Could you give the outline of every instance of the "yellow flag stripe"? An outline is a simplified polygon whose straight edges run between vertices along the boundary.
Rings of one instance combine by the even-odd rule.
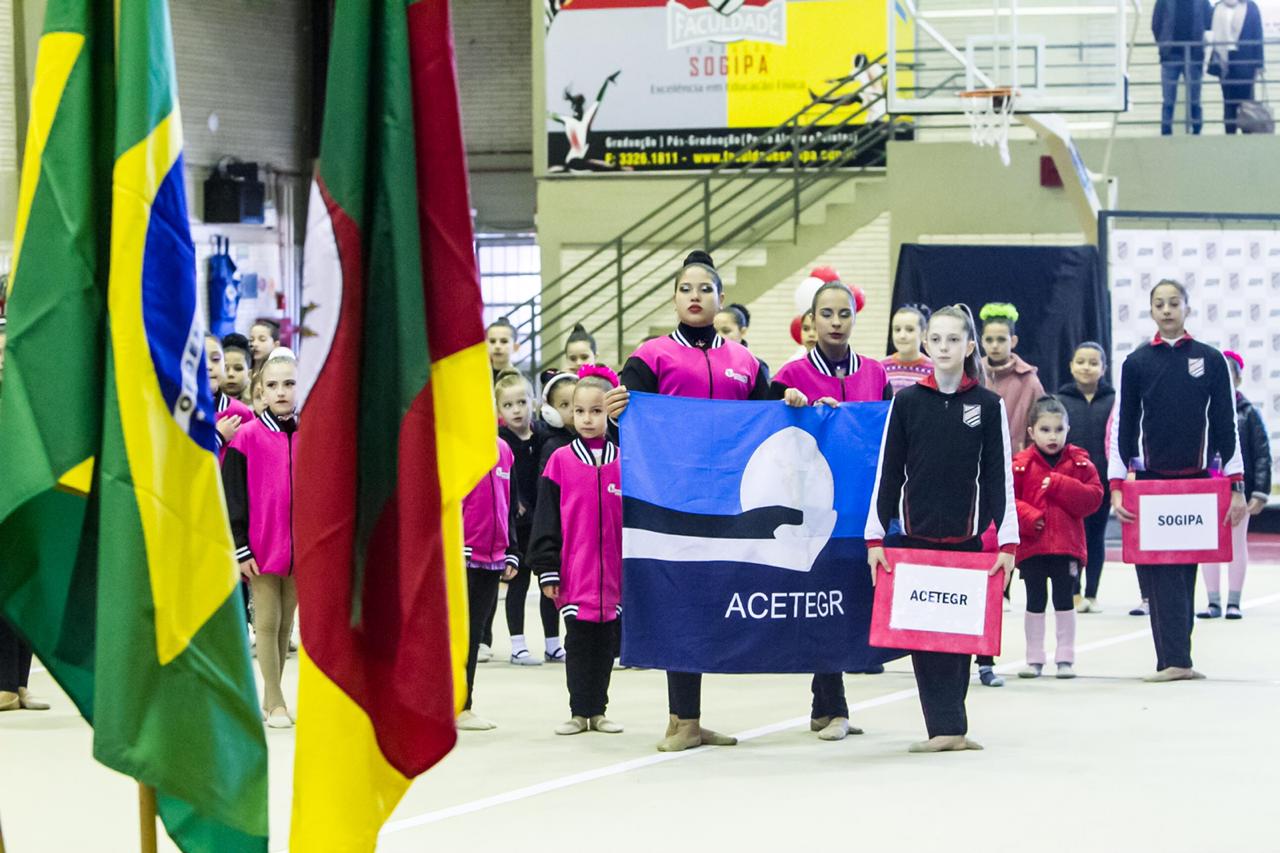
[[[496,412],[492,398],[491,375],[485,342],[481,342],[432,363],[431,374],[442,501],[446,505],[463,499],[496,462],[496,442],[486,437],[496,437]]]
[[[35,79],[31,97],[31,107],[20,186],[10,279],[10,298],[16,282],[21,253],[42,167],[43,155],[60,104],[73,68],[83,49],[86,37],[81,33],[53,32],[42,36],[38,45]]]
[[[442,500],[441,521],[444,545],[451,656],[456,711],[461,712],[466,696],[465,666],[469,641],[469,620],[465,565],[462,558],[463,546],[461,501],[496,462],[496,416],[492,400],[490,368],[485,344],[481,342],[431,364],[431,379],[435,416],[435,431]]]
[[[412,781],[388,764],[377,742],[373,724],[366,712],[316,666],[303,647],[299,652],[299,717],[296,732],[293,809],[290,846],[292,853],[368,853],[376,848],[377,835]]]
[[[159,663],[167,664],[184,651],[196,633],[235,590],[238,578],[216,457],[192,441],[168,410],[152,363],[143,316],[142,281],[145,247],[154,198],[181,154],[181,121],[176,108],[149,136],[119,157],[114,171],[112,240],[108,306],[121,422],[144,538],[156,620],[155,631]]]

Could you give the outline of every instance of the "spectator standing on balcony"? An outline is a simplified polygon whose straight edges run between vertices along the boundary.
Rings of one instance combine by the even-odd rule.
[[[1158,47],[1161,67],[1162,105],[1161,135],[1171,135],[1174,109],[1177,99],[1179,79],[1185,78],[1187,90],[1187,105],[1193,134],[1200,134],[1203,123],[1201,104],[1201,88],[1204,60],[1204,34],[1209,28],[1214,13],[1208,0],[1157,0],[1153,11],[1152,30]]]
[[[1255,79],[1264,66],[1263,29],[1260,9],[1253,0],[1221,0],[1213,10],[1211,37],[1212,52],[1208,68],[1209,73],[1219,78],[1223,96],[1225,132],[1234,135],[1237,129],[1237,115],[1241,102],[1253,100]]]

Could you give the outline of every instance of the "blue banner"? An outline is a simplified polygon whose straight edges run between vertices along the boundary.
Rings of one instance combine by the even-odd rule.
[[[762,673],[862,671],[904,653],[868,647],[872,595],[863,536],[888,403],[862,403],[798,409],[776,402],[715,401],[633,393],[621,424],[622,488],[624,497],[622,660],[627,665],[691,672]]]

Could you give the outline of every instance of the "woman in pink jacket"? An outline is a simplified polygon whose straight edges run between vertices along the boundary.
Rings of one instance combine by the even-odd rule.
[[[885,367],[880,361],[854,352],[849,344],[857,314],[857,301],[853,292],[838,279],[822,285],[815,293],[812,306],[819,341],[807,357],[790,362],[781,368],[771,383],[771,396],[797,407],[822,404],[834,407],[841,403],[891,400],[893,392]],[[814,674],[812,682],[811,730],[817,732],[820,739],[828,741],[842,740],[849,734],[861,734],[862,730],[850,725],[848,706],[841,672]]]
[[[571,719],[555,728],[558,735],[575,735],[589,730],[617,734],[624,728],[605,717],[612,666],[618,646],[617,625],[621,607],[621,553],[622,503],[618,448],[606,438],[608,425],[604,395],[618,384],[615,374],[606,367],[582,366],[573,397],[575,441],[553,452],[540,479],[529,558],[545,596],[555,601],[565,622],[566,674],[570,698]]]
[[[297,361],[288,349],[276,349],[264,364],[261,375],[266,407],[261,414],[241,425],[223,453],[223,477],[230,522],[242,574],[251,582],[257,655],[264,682],[263,713],[270,728],[289,728],[294,724],[280,686],[297,604],[293,557],[292,522],[293,453],[297,423],[295,408]]]
[[[674,278],[673,301],[678,324],[671,334],[644,342],[622,367],[620,384],[605,396],[609,418],[623,417],[631,391],[707,399],[768,400],[769,386],[767,371],[744,346],[721,338],[712,323],[723,302],[723,283],[708,252],[691,251]],[[659,751],[680,751],[702,745],[735,745],[737,739],[701,727],[701,673],[667,671],[669,715],[666,734],[658,746]]]

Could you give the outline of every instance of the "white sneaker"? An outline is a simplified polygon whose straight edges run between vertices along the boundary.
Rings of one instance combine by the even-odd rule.
[[[518,666],[541,666],[543,662],[532,655],[529,650],[527,648],[514,651],[510,657],[510,664]]]
[[[566,654],[565,650],[562,646],[557,648],[554,652],[548,652],[544,653],[544,661],[550,663],[564,663],[566,658]]]
[[[491,647],[483,643],[478,646],[477,663],[486,663],[492,660],[493,655]]]
[[[458,717],[456,723],[457,729],[461,731],[487,731],[496,729],[496,724],[477,715],[473,712],[469,710],[465,710]]]
[[[1056,664],[1056,678],[1061,679],[1072,679],[1076,678],[1076,674],[1074,671],[1071,663],[1065,663],[1061,662]]]

